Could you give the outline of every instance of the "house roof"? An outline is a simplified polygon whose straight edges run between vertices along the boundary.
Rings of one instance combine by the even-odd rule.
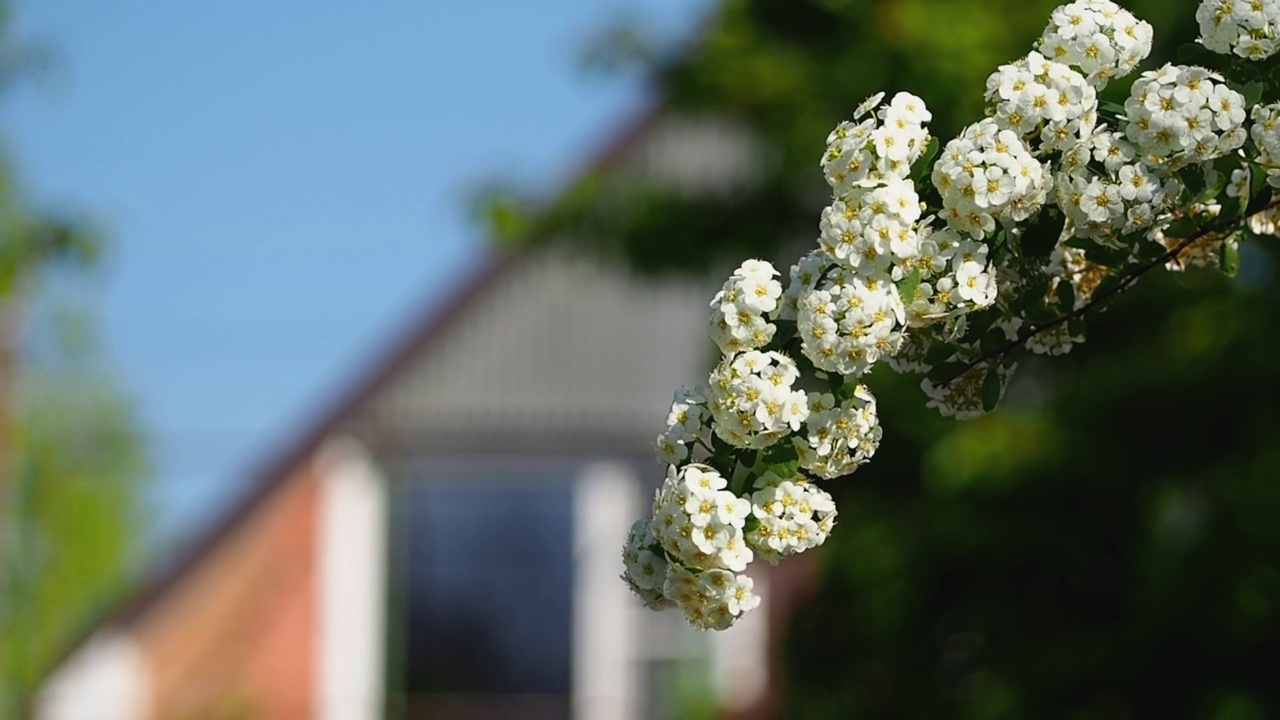
[[[490,258],[443,307],[433,308],[419,315],[416,321],[362,377],[348,387],[340,397],[309,426],[284,445],[252,474],[248,488],[226,511],[174,557],[122,601],[102,622],[106,625],[129,624],[211,552],[304,463],[351,412],[386,383],[410,360],[425,349],[453,323],[467,306],[519,262],[524,252]]]
[[[163,567],[139,585],[64,651],[55,666],[65,661],[101,626],[129,626],[147,612],[272,496],[313,454],[328,437],[341,431],[362,413],[369,417],[373,401],[458,328],[461,319],[510,278],[527,268],[540,252],[533,247],[492,255],[442,306],[434,303],[418,315],[387,351],[337,397],[333,404],[250,475],[247,491],[234,504]],[[623,169],[692,193],[742,171],[741,162],[724,160],[744,147],[741,131],[714,118],[703,121],[667,117],[660,102],[632,120],[584,165],[582,176]],[[666,288],[647,288],[648,282],[632,281],[632,294],[642,306],[657,305]],[[614,361],[636,361],[612,346]],[[705,340],[705,328],[700,324],[691,334]],[[651,377],[649,385],[637,388],[645,394],[655,392]],[[682,341],[690,335],[690,328],[682,327],[677,334]],[[667,303],[689,307],[685,298],[676,298]],[[649,325],[660,313],[660,308],[650,308]],[[664,384],[659,393],[669,393],[672,388]],[[669,374],[658,374],[665,384]]]
[[[126,594],[63,649],[50,671],[64,663],[102,627],[127,626],[141,616],[251,516],[253,510],[263,504],[345,419],[395,377],[410,362],[434,344],[475,301],[531,255],[530,247],[494,254],[441,306],[434,297],[375,363],[342,392],[326,411],[252,471],[247,490],[222,514],[163,565]],[[663,105],[656,103],[638,115],[594,154],[584,167],[583,174],[606,171],[616,165],[658,119]]]

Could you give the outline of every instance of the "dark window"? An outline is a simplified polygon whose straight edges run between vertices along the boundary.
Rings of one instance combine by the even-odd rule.
[[[453,481],[413,483],[403,490],[403,572],[406,689],[410,695],[562,695],[567,703],[571,675],[572,493],[568,482],[495,483]]]

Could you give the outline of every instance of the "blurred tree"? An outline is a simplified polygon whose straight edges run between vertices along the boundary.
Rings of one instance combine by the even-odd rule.
[[[810,607],[797,615],[788,641],[786,718],[1280,718],[1280,691],[1273,658],[1280,649],[1280,444],[1280,349],[1276,243],[1245,246],[1242,274],[1232,281],[1210,273],[1156,274],[1091,322],[1090,341],[1065,358],[1028,360],[1000,412],[966,424],[946,420],[927,410],[916,380],[878,369],[869,383],[878,396],[885,436],[875,460],[852,477],[826,484],[841,508],[841,524],[822,551],[825,585]],[[631,53],[649,66],[667,112],[730,117],[751,129],[769,161],[761,180],[739,192],[695,198],[641,183],[610,184],[607,169],[585,177],[518,223],[513,212],[540,204],[509,198],[491,204],[522,243],[567,237],[623,255],[642,268],[698,272],[751,256],[794,262],[795,242],[811,243],[827,193],[817,164],[828,131],[872,92],[906,90],[923,97],[935,115],[931,130],[944,141],[980,115],[984,79],[996,66],[1027,53],[1057,2],[1046,0],[798,0],[727,0],[716,9],[692,46],[675,53]],[[1195,35],[1193,0],[1129,0],[1125,5],[1156,28],[1151,68]],[[1115,81],[1103,99],[1123,97],[1128,84]]]
[[[16,717],[57,654],[119,588],[132,555],[139,524],[139,491],[143,468],[140,438],[129,410],[102,369],[85,315],[67,314],[58,293],[50,290],[49,276],[60,267],[69,271],[60,281],[86,269],[97,257],[100,244],[83,222],[29,212],[15,186],[8,165],[0,157],[0,717]],[[0,93],[48,61],[43,51],[12,39],[6,3],[0,3]]]

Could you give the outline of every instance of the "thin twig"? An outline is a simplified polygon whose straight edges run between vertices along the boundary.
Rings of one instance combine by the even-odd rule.
[[[1214,232],[1222,232],[1203,228],[1180,242],[1176,246],[1157,257],[1138,266],[1113,287],[1092,297],[1090,301],[1066,314],[1044,323],[1029,325],[1029,331],[968,363],[957,373],[943,382],[941,386],[945,387],[975,368],[994,359],[1000,358],[1021,346],[1038,335],[1084,315],[1097,305],[1112,297],[1125,291],[1140,277],[1153,269],[1162,265],[1181,254],[1188,246]],[[1243,212],[1233,220],[1232,225],[1237,225],[1243,221],[1280,204],[1280,198],[1274,198],[1264,207],[1246,216]]]

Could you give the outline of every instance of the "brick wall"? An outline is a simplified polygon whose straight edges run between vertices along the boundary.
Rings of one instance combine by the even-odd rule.
[[[289,478],[243,520],[142,618],[136,631],[152,670],[153,720],[293,719],[310,717],[317,601],[315,578],[316,527],[318,483],[314,474],[304,470]]]

